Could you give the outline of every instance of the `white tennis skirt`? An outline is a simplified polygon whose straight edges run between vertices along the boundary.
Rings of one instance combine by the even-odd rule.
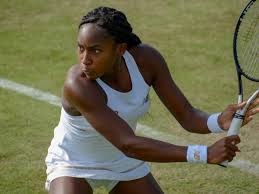
[[[65,176],[82,178],[100,180],[106,180],[123,181],[139,179],[147,175],[150,171],[150,167],[146,162],[136,159],[128,157],[115,147],[102,136],[94,130],[79,130],[76,128],[68,127],[63,123],[61,121],[54,131],[54,137],[51,142],[45,162],[46,162],[47,170],[46,169],[47,177],[46,186],[48,187],[51,181],[59,177]]]
[[[117,170],[114,171],[111,167],[110,169],[104,167],[100,168],[96,167],[89,167],[77,165],[78,166],[72,165],[64,165],[66,164],[60,165],[62,164],[56,165],[51,165],[47,166],[47,179],[45,185],[46,190],[49,190],[50,185],[51,181],[57,178],[66,176],[71,177],[82,178],[94,180],[102,180],[121,181],[125,181],[138,179],[143,177],[150,173],[150,169],[149,165],[145,162],[141,161],[141,162],[132,168],[128,169],[125,171],[120,172]]]

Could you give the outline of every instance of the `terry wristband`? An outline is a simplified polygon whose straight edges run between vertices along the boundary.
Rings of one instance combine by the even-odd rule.
[[[207,146],[201,145],[189,145],[187,151],[187,161],[191,163],[207,163]]]
[[[212,114],[208,117],[207,124],[208,129],[213,133],[219,133],[226,132],[219,126],[218,121],[218,116],[222,113],[214,113],[216,114]]]

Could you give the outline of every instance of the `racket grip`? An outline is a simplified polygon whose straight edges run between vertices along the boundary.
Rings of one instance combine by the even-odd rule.
[[[227,136],[237,135],[239,134],[242,123],[243,123],[244,115],[241,114],[236,112],[234,117],[231,123],[230,127],[228,131]]]
[[[255,99],[259,94],[259,90],[256,90],[253,94],[248,100],[245,106],[241,111],[237,111],[235,114],[230,126],[229,130],[228,131],[227,136],[236,135],[238,135],[240,131],[240,129],[242,125],[245,113],[246,113],[247,109],[250,105]],[[228,163],[228,161],[225,161],[220,164],[219,165],[223,167],[227,167]]]
[[[234,117],[231,123],[230,127],[228,131],[227,136],[236,135],[238,135],[240,131],[241,126],[243,121],[243,117],[245,117],[239,113],[236,112]],[[225,161],[220,164],[219,165],[223,167],[227,167],[228,166],[228,162],[227,160]]]

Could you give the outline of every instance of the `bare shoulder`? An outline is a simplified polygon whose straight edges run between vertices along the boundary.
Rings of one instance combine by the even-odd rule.
[[[73,65],[68,71],[65,82],[64,83],[62,101],[63,108],[69,113],[73,115],[78,115],[80,114],[80,110],[82,107],[87,108],[92,108],[93,104],[105,104],[106,102],[106,97],[99,85],[95,82],[97,81],[88,80],[83,73],[80,68],[79,65]]]
[[[164,68],[167,69],[167,65],[164,58],[160,52],[149,44],[141,44],[129,50],[130,54],[131,53],[135,60],[146,82],[150,85],[151,85],[157,74],[157,72]]]
[[[83,73],[80,69],[80,66],[78,64],[74,64],[76,65],[71,66],[67,73],[64,85],[64,89],[75,90],[78,88],[76,87],[82,87],[84,84],[84,86],[91,85],[90,83],[85,77]]]
[[[141,64],[155,64],[160,63],[164,61],[164,59],[160,52],[156,49],[150,45],[148,44],[141,44],[136,47],[135,47],[131,50],[130,51],[134,57],[137,62]]]

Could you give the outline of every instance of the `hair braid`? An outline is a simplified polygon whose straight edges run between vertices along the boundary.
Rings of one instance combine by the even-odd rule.
[[[126,17],[124,13],[113,8],[105,7],[99,7],[89,12],[84,16],[83,16],[79,25],[79,29],[80,29],[82,25],[89,23],[94,23],[103,28],[114,38],[116,42],[121,43],[127,43],[127,47],[130,48],[136,46],[141,43],[141,41],[139,37],[131,31],[133,30]]]

